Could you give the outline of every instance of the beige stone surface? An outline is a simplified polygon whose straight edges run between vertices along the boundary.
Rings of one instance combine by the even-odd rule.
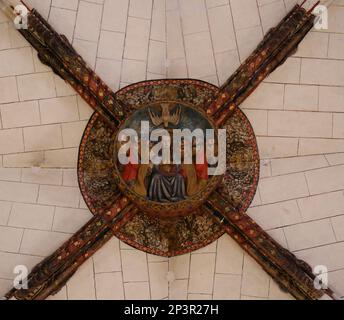
[[[340,295],[344,295],[344,167],[344,22],[344,1],[335,1],[329,11],[329,30],[322,31],[312,30],[301,44],[298,51],[270,76],[261,85],[241,106],[252,123],[257,136],[261,160],[261,178],[258,191],[248,213],[274,238],[313,266],[321,264],[328,267],[330,284]],[[11,286],[14,266],[24,264],[30,269],[67,239],[92,216],[78,191],[76,173],[78,147],[83,130],[92,113],[88,105],[67,85],[40,62],[31,48],[0,13],[0,296]],[[156,78],[196,77],[220,86],[253,50],[268,30],[295,4],[296,0],[46,0],[27,0],[60,32],[65,34],[84,58],[114,90],[137,81]],[[54,299],[290,299],[232,239],[225,236],[206,248],[193,253],[169,259],[145,254],[113,239],[82,267]]]

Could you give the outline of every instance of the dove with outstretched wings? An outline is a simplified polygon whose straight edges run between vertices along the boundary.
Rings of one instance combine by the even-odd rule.
[[[149,108],[149,113],[151,121],[152,121],[153,125],[157,127],[163,124],[166,129],[170,124],[174,125],[178,125],[180,121],[181,115],[181,107],[179,106],[175,112],[171,114],[170,104],[166,103],[162,103],[161,106],[162,111],[160,116],[157,114],[150,109]]]

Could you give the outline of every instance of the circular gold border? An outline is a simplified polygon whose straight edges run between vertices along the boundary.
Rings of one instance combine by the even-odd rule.
[[[225,231],[223,230],[219,232],[199,243],[190,243],[187,248],[170,252],[165,252],[153,247],[148,247],[124,236],[120,231],[114,232],[115,236],[130,246],[139,250],[152,254],[165,257],[170,257],[185,254],[202,248],[217,240]],[[95,112],[91,117],[87,125],[79,148],[78,167],[78,180],[81,192],[85,202],[89,209],[95,215],[106,212],[109,208],[105,208],[98,210],[94,207],[90,198],[83,180],[84,175],[82,170],[83,162],[87,140],[93,126],[98,119],[99,115]],[[236,111],[243,120],[243,124],[248,132],[250,133],[252,145],[254,149],[255,163],[255,169],[254,180],[249,191],[245,193],[245,200],[238,210],[238,214],[244,214],[250,205],[255,195],[258,186],[260,166],[259,165],[259,156],[257,143],[252,126],[244,113],[238,108]],[[127,86],[116,93],[119,95],[124,93],[127,91],[142,87],[142,86],[165,85],[172,84],[176,85],[183,84],[187,84],[199,86],[210,89],[215,95],[219,92],[219,88],[211,84],[201,80],[187,79],[165,79],[163,80],[158,80],[144,81]]]

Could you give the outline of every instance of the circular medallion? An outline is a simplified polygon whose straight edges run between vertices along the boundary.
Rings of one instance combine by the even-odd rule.
[[[203,81],[189,80],[161,80],[141,82],[124,88],[116,94],[119,101],[129,106],[132,111],[122,125],[116,130],[111,129],[95,114],[91,117],[84,134],[80,148],[78,169],[79,183],[85,202],[93,214],[100,214],[109,209],[119,195],[123,194],[141,210],[117,232],[116,236],[131,246],[150,253],[163,256],[174,256],[195,250],[207,245],[223,234],[222,227],[206,208],[206,201],[211,193],[217,192],[230,201],[231,205],[240,213],[245,212],[254,197],[259,177],[259,159],[256,141],[251,125],[239,108],[225,125],[226,133],[226,171],[222,176],[209,174],[211,167],[207,162],[186,164],[173,161],[175,153],[175,135],[186,129],[190,132],[214,130],[216,136],[217,131],[211,120],[206,117],[204,110],[216,96],[220,89]],[[198,144],[191,142],[187,153],[185,144],[181,142],[178,146],[183,160],[183,154],[187,154],[193,159],[205,159],[207,155],[204,149],[198,148]],[[156,158],[163,157],[162,150],[166,150],[165,162],[154,161]],[[167,141],[160,138],[170,136],[166,149],[162,148]],[[207,142],[204,134],[199,141]],[[216,138],[212,139],[216,150],[217,143]],[[149,140],[142,139],[148,133]],[[142,149],[143,144],[148,148]]]
[[[162,100],[142,107],[133,113],[121,127],[116,135],[113,155],[115,168],[114,175],[119,182],[118,186],[122,192],[144,212],[154,215],[158,218],[171,218],[188,215],[200,207],[219,184],[222,178],[220,175],[215,176],[209,174],[209,168],[206,159],[206,132],[211,133],[215,145],[215,128],[203,113],[203,109],[197,109],[184,103],[168,100]]]

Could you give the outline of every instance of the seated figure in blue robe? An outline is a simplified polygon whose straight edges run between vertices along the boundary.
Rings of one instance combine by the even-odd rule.
[[[181,166],[177,165],[169,164],[163,164],[159,165],[154,165],[151,176],[151,180],[149,185],[148,196],[149,200],[153,201],[162,202],[176,202],[184,200],[187,198],[186,193],[185,178],[182,173]]]

